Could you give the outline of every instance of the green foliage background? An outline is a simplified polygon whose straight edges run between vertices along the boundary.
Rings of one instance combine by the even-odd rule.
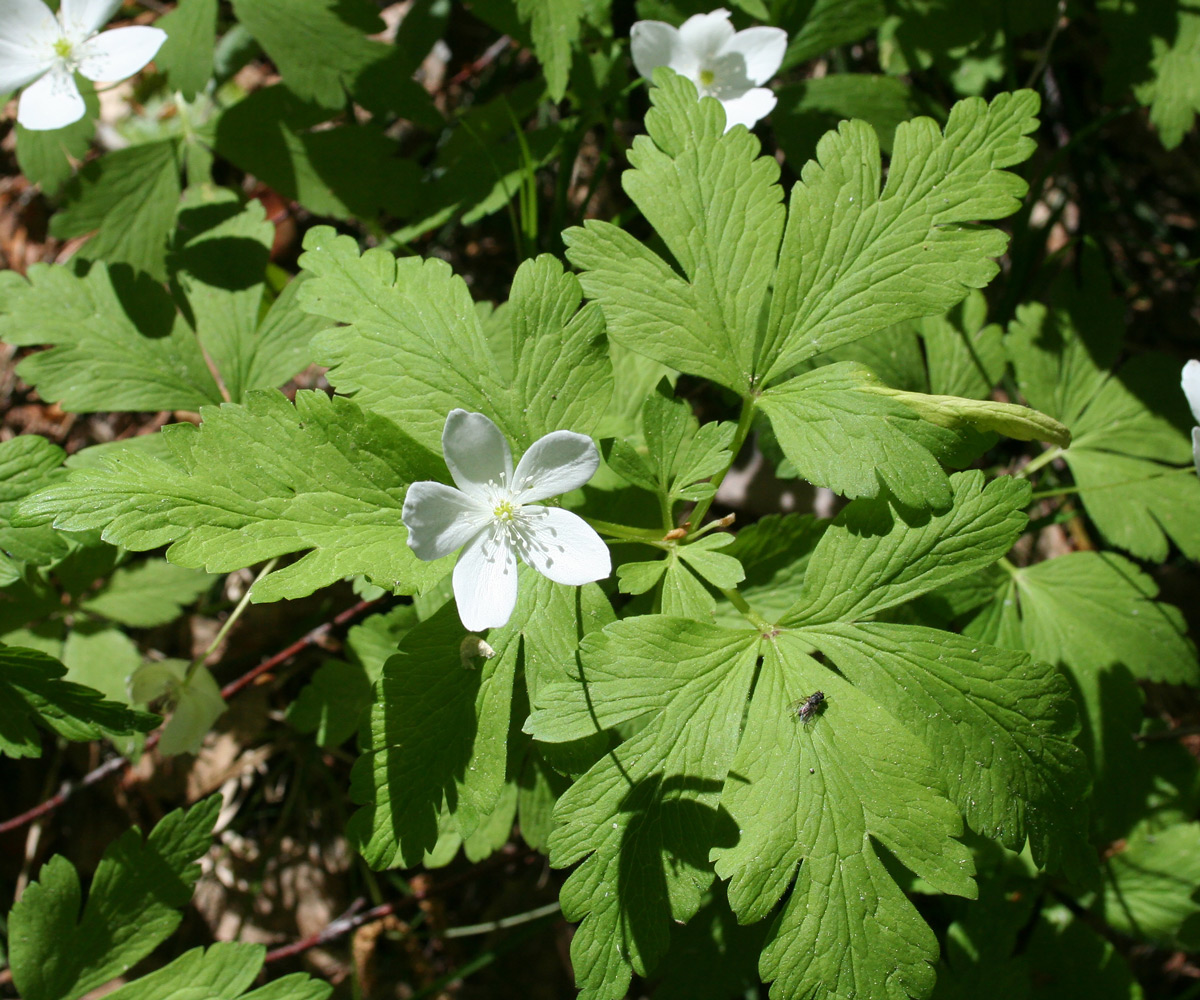
[[[1196,115],[1200,108],[1200,15],[1182,0],[732,0],[734,25],[782,27],[790,39],[767,121],[726,131],[722,106],[667,69],[638,82],[627,42],[635,19],[681,22],[707,8],[691,0],[421,0],[404,9],[367,0],[180,0],[145,11],[131,0],[116,15],[165,28],[170,39],[130,92],[130,112],[96,131],[97,94],[82,121],[53,133],[9,129],[9,178],[44,212],[50,261],[0,271],[0,332],[15,378],[0,453],[0,718],[6,989],[28,1000],[72,1000],[119,978],[113,997],[202,1000],[451,995],[727,998],[1171,997],[1192,995],[1200,937],[1200,770],[1186,737],[1200,720],[1196,647],[1200,496],[1179,369],[1198,349]],[[410,483],[448,480],[440,433],[455,406],[487,414],[519,453],[553,429],[593,435],[605,459],[590,485],[562,499],[610,539],[613,577],[570,589],[526,570],[513,618],[480,640],[462,629],[447,580],[454,560],[417,561],[400,515]],[[353,905],[321,943],[342,958],[305,963],[306,946],[279,952],[184,918],[202,876],[252,897],[295,842],[344,857],[328,896]],[[199,774],[217,738],[272,762],[242,779],[114,797],[118,757],[161,774]],[[389,917],[420,902],[419,918],[387,928],[370,961],[342,956],[359,912]],[[86,419],[86,432],[16,433],[22,404]],[[83,775],[22,845],[19,814]],[[747,464],[761,471],[742,498],[718,487]],[[287,646],[257,689],[255,664]],[[823,707],[802,721],[796,708],[820,690]]]

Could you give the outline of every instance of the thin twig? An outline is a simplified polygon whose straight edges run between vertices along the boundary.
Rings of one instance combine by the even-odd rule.
[[[363,925],[392,915],[402,908],[420,903],[461,883],[474,880],[486,871],[501,864],[526,861],[536,856],[536,851],[526,848],[512,853],[501,851],[460,873],[423,889],[417,889],[410,895],[390,903],[382,904],[364,912],[354,912],[354,907],[316,933],[267,953],[264,962],[269,963],[298,954],[331,941],[348,933]],[[520,923],[530,919],[526,913],[507,920]]]
[[[342,612],[333,619],[313,629],[302,638],[222,688],[221,695],[227,700],[265,673],[276,668],[309,646],[316,644],[334,628],[341,626],[376,605],[381,599],[361,601]],[[27,811],[0,824],[0,835],[13,831],[57,809],[81,789],[95,784],[129,764],[127,757],[117,755],[74,782],[65,782],[54,796]],[[144,745],[143,753],[156,747],[162,732],[161,728],[150,734]]]
[[[508,35],[503,35],[495,42],[476,60],[466,66],[453,76],[448,82],[452,85],[460,85],[478,74],[489,65],[512,44],[512,39]]]

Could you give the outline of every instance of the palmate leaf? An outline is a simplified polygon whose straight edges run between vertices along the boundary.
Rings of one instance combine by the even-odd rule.
[[[209,848],[213,825],[220,807],[220,796],[211,797],[186,810],[174,811],[163,818],[145,840],[135,826],[106,849],[81,912],[82,894],[78,872],[66,858],[57,855],[43,866],[36,882],[30,884],[9,916],[9,953],[14,982],[23,997],[33,1000],[72,1000],[124,973],[170,935],[183,917],[179,910],[188,903],[201,869],[195,863]]]
[[[0,288],[0,340],[20,346],[50,345],[50,349],[29,355],[17,366],[17,373],[47,400],[57,401],[68,411],[193,409],[222,400],[199,345],[164,289],[144,276],[98,262],[81,278],[66,266],[35,265],[29,269],[28,282],[9,272]]]
[[[1064,275],[1053,288],[1050,308],[1036,303],[1020,307],[1005,339],[1020,390],[1028,402],[1068,425],[1073,437],[1063,456],[1074,478],[1088,515],[1107,540],[1141,558],[1162,562],[1172,541],[1190,558],[1200,558],[1200,482],[1193,473],[1190,433],[1191,420],[1179,382],[1179,363],[1162,355],[1140,355],[1111,373],[1124,333],[1119,301],[1111,292],[1102,263],[1096,253],[1084,253],[1082,285]]]
[[[1187,822],[1160,829],[1151,824],[1140,827],[1105,862],[1105,888],[1100,903],[1105,924],[1123,933],[1168,947],[1192,949],[1200,939],[1200,901],[1196,898],[1200,880],[1200,824]]]
[[[574,739],[634,718],[648,720],[639,733],[602,759],[560,799],[550,844],[552,865],[582,863],[563,888],[564,913],[584,921],[571,946],[578,979],[588,997],[622,996],[632,971],[648,972],[664,950],[669,921],[689,919],[714,871],[729,882],[729,902],[744,923],[765,918],[797,878],[759,962],[777,997],[928,994],[937,941],[889,874],[877,845],[939,891],[973,895],[970,854],[953,839],[961,830],[960,812],[986,834],[1019,847],[1029,837],[1038,856],[1057,864],[1078,844],[1081,822],[1073,807],[1086,783],[1068,688],[1052,669],[1010,652],[926,628],[871,623],[873,615],[996,561],[1023,528],[1028,486],[971,474],[955,475],[952,510],[907,524],[883,501],[858,501],[846,508],[808,555],[799,602],[772,629],[735,629],[664,616],[625,619],[582,641],[578,678],[563,676],[536,695],[528,727],[538,741]],[[805,724],[796,717],[795,702],[823,690],[826,706]],[[812,658],[819,648],[841,673]]]
[[[298,392],[294,406],[278,392],[249,393],[246,404],[202,409],[202,425],[176,424],[164,433],[172,452],[169,460],[127,449],[113,454],[95,468],[75,469],[64,482],[23,500],[22,514],[33,522],[51,520],[66,530],[103,529],[103,538],[137,551],[170,544],[166,558],[180,566],[225,572],[287,554],[308,551],[306,557],[263,578],[254,588],[254,601],[301,597],[343,578],[362,574],[386,589],[414,593],[434,585],[451,568],[443,562],[421,563],[410,551],[400,514],[407,485],[416,480],[449,478],[440,459],[382,417],[361,410],[351,401],[317,392]]]
[[[623,185],[666,244],[683,274],[638,242],[607,223],[593,222],[565,234],[570,260],[581,268],[584,291],[602,304],[612,338],[673,368],[715,380],[744,395],[773,381],[801,361],[906,319],[941,313],[992,278],[1007,239],[998,230],[972,225],[980,220],[1000,218],[1016,210],[1026,184],[1006,169],[1030,155],[1038,98],[1031,91],[1000,95],[990,104],[974,98],[953,107],[944,134],[931,119],[917,118],[898,127],[888,181],[882,187],[878,140],[866,122],[849,122],[825,136],[792,192],[785,231],[775,161],[757,156],[758,142],[738,128],[724,134],[723,115],[716,101],[698,101],[691,82],[660,70],[645,138],[636,139]],[[764,321],[767,288],[775,289]]]
[[[96,593],[79,604],[84,610],[124,625],[139,628],[148,628],[169,623],[179,616],[183,607],[190,604],[212,587],[214,579],[208,575],[158,559],[149,560],[118,568]]]
[[[357,402],[395,421],[419,442],[439,451],[446,414],[457,406],[484,413],[498,424],[519,453],[541,435],[560,428],[587,433],[603,414],[612,395],[612,372],[604,341],[602,316],[596,306],[579,307],[582,296],[577,280],[548,254],[523,263],[515,276],[506,314],[510,336],[496,346],[489,342],[465,282],[440,260],[397,259],[383,250],[369,250],[360,256],[356,242],[321,226],[306,234],[302,266],[312,275],[299,294],[304,309],[350,325],[325,331],[313,343],[316,358],[331,367],[328,378],[342,392],[353,393]]]
[[[533,694],[561,672],[563,661],[573,656],[577,637],[612,621],[611,608],[597,587],[571,588],[556,584],[523,567],[517,606],[507,626],[490,631],[487,641],[495,655],[486,657],[477,637],[465,631],[451,603],[404,634],[397,653],[385,662],[370,720],[371,748],[353,766],[351,794],[363,807],[351,818],[349,833],[370,865],[381,868],[419,864],[447,837],[469,838],[489,821],[509,783],[519,778],[507,765],[521,763],[525,755],[509,752],[514,703],[524,709],[525,695],[513,689],[519,659],[527,687]],[[564,770],[583,771],[600,751],[594,744],[568,748],[551,761]]]
[[[101,692],[63,679],[68,669],[55,658],[36,650],[0,644],[0,753],[12,757],[35,757],[41,754],[41,742],[36,727],[41,727],[70,740],[84,741],[150,731],[161,721],[155,716],[131,710],[121,703],[107,700]]]

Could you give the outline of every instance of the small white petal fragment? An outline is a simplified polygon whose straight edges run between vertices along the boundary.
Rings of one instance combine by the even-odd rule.
[[[568,431],[556,431],[544,436],[532,444],[520,461],[514,475],[513,487],[523,502],[533,502],[562,494],[581,487],[591,479],[599,466],[599,455],[591,437]]]
[[[139,71],[153,58],[167,38],[166,32],[152,27],[135,26],[115,29],[82,41],[75,49],[79,72],[85,77],[94,81],[115,81],[124,79]]]
[[[673,60],[679,34],[678,29],[664,22],[651,20],[637,21],[631,29],[631,52],[635,67],[640,75],[647,79],[652,78],[653,71],[662,65],[674,68]]]
[[[720,9],[709,13],[691,16],[678,30],[660,21],[638,21],[631,30],[631,49],[635,67],[642,76],[650,78],[655,68],[665,66],[693,81],[701,97],[713,97],[720,101],[726,113],[726,131],[738,124],[751,127],[774,108],[776,100],[772,92],[763,87],[779,69],[787,49],[787,35],[782,29],[764,26],[754,27],[735,33],[728,10]]]
[[[475,631],[506,625],[517,602],[518,558],[555,582],[577,586],[607,577],[612,570],[608,547],[585,521],[569,511],[530,503],[583,486],[597,470],[600,455],[590,437],[565,430],[552,432],[532,444],[513,475],[511,449],[496,425],[482,414],[456,409],[449,414],[443,433],[444,458],[459,489],[432,482],[416,482],[409,486],[402,514],[413,552],[424,561],[439,558],[463,547],[453,573],[453,587],[461,621],[468,630]]]
[[[1181,383],[1194,419],[1200,424],[1200,361],[1190,359],[1183,368]],[[1200,475],[1200,426],[1193,428],[1192,438],[1194,461],[1198,477]]]
[[[70,71],[62,66],[57,65],[22,92],[18,106],[18,123],[24,127],[33,130],[51,130],[64,127],[82,118],[85,112],[85,103]]]
[[[121,4],[121,0],[62,0],[60,7],[60,19],[67,33],[75,36],[74,40],[80,40],[97,31],[105,25]]]
[[[783,60],[787,46],[786,33],[777,28],[757,26],[736,33],[723,47],[720,54],[721,59],[740,60],[739,71],[756,86],[761,86],[771,79],[778,70]]]
[[[1184,365],[1181,380],[1181,384],[1196,423],[1200,425],[1200,361],[1190,360]]]
[[[511,453],[507,442],[497,426],[483,414],[456,409],[448,414],[442,437],[444,457],[452,477],[458,488],[469,495],[485,496],[488,484],[502,485],[511,481],[513,472]]]
[[[611,559],[608,548],[593,529],[578,515],[560,508],[542,508],[544,515],[532,522],[531,545],[522,554],[526,562],[543,575],[558,583],[576,587],[606,577],[611,573]]]
[[[458,490],[440,483],[425,481],[411,484],[406,494],[401,517],[409,530],[409,544],[418,558],[428,562],[456,552],[490,521],[490,512],[486,506]]]
[[[461,554],[453,572],[453,587],[461,622],[470,631],[480,631],[506,624],[516,604],[518,587],[517,564],[514,550],[497,539],[490,528],[479,534],[466,545]]]

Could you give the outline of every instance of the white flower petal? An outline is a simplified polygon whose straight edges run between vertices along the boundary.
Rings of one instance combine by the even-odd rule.
[[[528,544],[522,551],[522,558],[539,572],[553,581],[566,585],[577,586],[605,578],[611,573],[611,558],[607,546],[596,532],[581,518],[572,512],[559,508],[526,508],[528,512],[538,514],[521,523]]]
[[[27,50],[14,47],[0,39],[0,95],[10,93],[32,82],[49,70],[55,64],[53,59],[37,59]]]
[[[0,57],[6,65],[12,57],[24,51],[26,58],[43,59],[53,52],[53,47],[60,35],[59,24],[50,8],[41,0],[3,0],[3,12],[0,16]],[[7,65],[0,72],[2,76]]]
[[[582,486],[592,478],[599,466],[599,455],[593,440],[585,435],[563,430],[550,433],[533,443],[518,464],[513,481],[516,498],[521,504],[549,498]]]
[[[75,53],[78,63],[79,72],[85,77],[94,81],[119,81],[135,74],[153,58],[167,37],[166,32],[154,27],[135,26],[114,29],[88,39],[77,46]]]
[[[1184,365],[1182,373],[1181,384],[1196,423],[1200,425],[1200,361],[1190,360]]]
[[[787,46],[787,33],[780,28],[757,26],[738,32],[722,46],[717,58],[716,75],[720,78],[730,62],[734,62],[739,76],[755,86],[763,85],[776,74],[782,62]]]
[[[477,501],[456,489],[437,482],[424,481],[411,484],[406,494],[402,512],[402,519],[408,531],[408,544],[419,559],[429,561],[443,557],[457,550],[486,527],[490,519],[488,510]]]
[[[18,112],[18,121],[23,127],[33,130],[52,130],[66,126],[82,118],[85,112],[85,104],[72,75],[64,66],[57,65],[24,90],[19,99]]]
[[[631,52],[635,67],[640,75],[648,80],[652,78],[653,70],[661,66],[670,66],[678,44],[679,32],[674,26],[660,21],[647,20],[635,22],[630,32]]]
[[[737,97],[722,100],[726,115],[726,131],[739,124],[750,128],[773,109],[777,102],[776,94],[766,88],[754,88]]]
[[[467,495],[483,499],[488,495],[486,488],[489,482],[511,484],[513,472],[511,452],[507,441],[496,425],[483,414],[454,409],[447,417],[442,436],[444,457],[455,484]]]
[[[490,530],[477,535],[463,550],[453,571],[453,587],[461,622],[470,631],[478,631],[506,624],[516,604],[518,584],[517,579],[518,567],[513,550],[501,540],[497,540]]]
[[[81,41],[104,26],[121,4],[122,0],[62,0],[60,7],[60,19],[65,30],[73,43]]]
[[[715,60],[717,54],[728,41],[734,37],[735,33],[733,26],[729,23],[729,10],[719,9],[706,14],[697,14],[687,19],[679,29],[679,47],[693,54],[702,63],[709,64]]]

